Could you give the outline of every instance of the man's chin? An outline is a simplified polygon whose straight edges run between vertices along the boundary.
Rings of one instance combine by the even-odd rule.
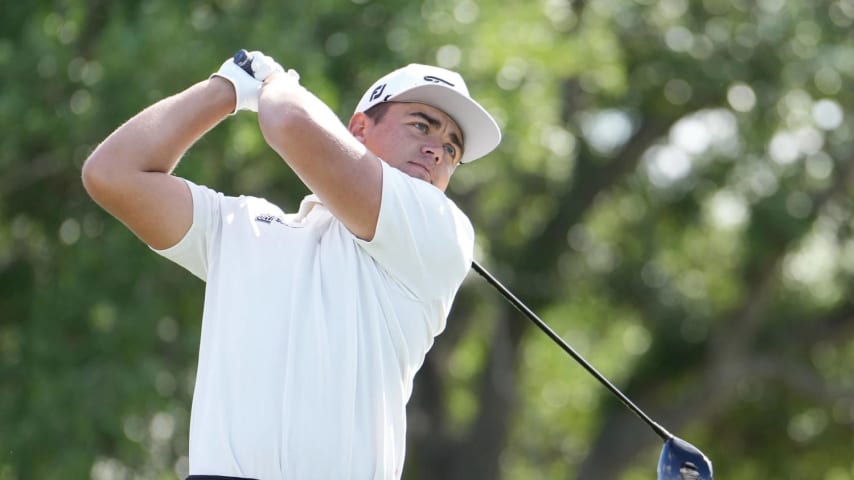
[[[403,172],[412,177],[426,182],[432,184],[432,179],[429,173],[424,167],[409,163],[411,164],[407,164],[405,169],[401,169]]]

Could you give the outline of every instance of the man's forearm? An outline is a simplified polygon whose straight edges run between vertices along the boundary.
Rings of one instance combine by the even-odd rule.
[[[179,93],[155,103],[138,114],[117,129],[100,145],[87,162],[87,168],[102,168],[115,174],[122,172],[159,172],[168,173],[172,171],[185,151],[206,132],[227,116],[234,107],[234,91],[230,84],[221,78],[215,77],[198,83]]]
[[[382,168],[379,159],[372,155],[363,144],[358,141],[323,102],[308,91],[296,84],[295,80],[283,73],[272,76],[265,81],[259,103],[259,123],[265,140],[285,161],[313,193],[317,194],[327,208],[359,238],[369,239],[373,237],[379,212],[382,183]]]

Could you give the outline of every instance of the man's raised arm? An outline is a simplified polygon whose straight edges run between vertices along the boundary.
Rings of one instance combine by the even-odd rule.
[[[379,213],[382,190],[382,171],[381,160],[372,153],[341,122],[328,106],[306,89],[300,86],[293,74],[279,73],[270,76],[264,83],[259,100],[259,120],[261,129],[267,142],[287,163],[313,193],[317,194],[327,208],[357,237],[367,240],[373,239]]]
[[[177,94],[151,105],[121,126],[99,145],[83,165],[83,183],[90,196],[106,210],[128,226],[139,238],[152,247],[162,249],[175,245],[192,226],[192,197],[185,183],[171,173],[186,150],[209,130],[229,115],[241,110],[257,111],[259,90],[263,78],[281,68],[270,58],[258,52],[252,52],[257,60],[256,73],[249,74],[237,64],[237,57],[227,59],[216,73],[207,80],[200,82]]]
[[[121,221],[148,245],[158,249],[170,247],[180,240],[192,224],[192,197],[184,181],[170,174],[186,150],[206,132],[232,112],[235,101],[234,90],[228,82],[218,77],[213,77],[150,106],[119,127],[98,146],[83,165],[83,183],[90,196],[102,207]]]

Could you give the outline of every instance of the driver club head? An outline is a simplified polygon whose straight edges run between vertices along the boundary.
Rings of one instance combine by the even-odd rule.
[[[711,462],[701,451],[691,444],[677,437],[672,437],[665,441],[661,454],[658,467],[658,480],[713,480],[713,470]]]

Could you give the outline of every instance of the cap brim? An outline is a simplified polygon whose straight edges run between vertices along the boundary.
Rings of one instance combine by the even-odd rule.
[[[432,84],[415,87],[395,96],[390,97],[387,101],[423,103],[442,110],[454,120],[462,131],[464,139],[464,151],[460,163],[469,163],[488,154],[496,148],[501,140],[501,131],[493,117],[477,102],[453,89],[437,84]]]

